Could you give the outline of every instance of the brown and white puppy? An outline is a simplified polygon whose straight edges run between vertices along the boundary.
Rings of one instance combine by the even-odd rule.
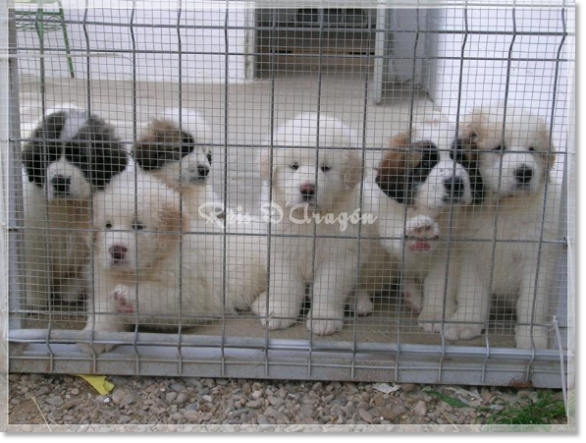
[[[270,329],[281,329],[293,325],[299,317],[308,286],[312,295],[310,315],[306,327],[318,335],[330,335],[343,328],[344,307],[358,280],[358,252],[367,242],[359,242],[357,236],[358,224],[349,223],[344,227],[339,218],[352,214],[360,208],[358,186],[362,172],[362,163],[358,154],[359,136],[339,120],[327,114],[300,114],[276,129],[273,136],[274,148],[261,152],[261,175],[271,189],[272,203],[276,213],[272,227],[270,267],[270,285],[268,295],[264,292],[253,305],[253,312],[259,316],[263,325]],[[368,252],[362,250],[362,258]]]
[[[433,298],[424,297],[425,280],[431,274],[445,274],[446,268],[441,266],[443,257],[449,254],[448,239],[457,233],[459,213],[464,206],[474,204],[482,199],[482,184],[473,161],[454,146],[455,126],[443,121],[427,121],[413,126],[411,132],[404,132],[392,138],[373,178],[368,179],[365,184],[366,210],[378,215],[378,229],[382,244],[389,254],[393,267],[401,272],[402,291],[407,306],[419,313],[420,323],[425,330],[430,330],[429,320],[441,318],[443,310],[443,297],[439,302]],[[448,303],[447,312],[451,313],[456,307]],[[453,295],[446,300],[454,300]]]
[[[52,293],[62,301],[77,302],[87,291],[87,283],[84,277],[84,267],[90,258],[86,232],[90,225],[90,203],[92,194],[105,188],[112,178],[124,170],[127,164],[127,153],[113,127],[98,116],[71,105],[62,105],[50,111],[40,121],[23,146],[24,192],[24,262],[26,277],[26,304],[29,309],[46,309]]]
[[[550,301],[560,249],[559,245],[547,242],[559,239],[558,227],[560,186],[549,179],[555,156],[549,131],[543,119],[521,108],[511,107],[505,109],[501,104],[478,108],[466,117],[462,125],[459,144],[478,158],[478,167],[484,183],[486,197],[482,206],[470,213],[466,221],[464,236],[478,240],[469,244],[461,251],[459,287],[457,293],[457,309],[445,331],[447,339],[470,339],[479,335],[488,323],[492,295],[516,304],[517,323],[515,337],[517,348],[546,348],[548,344],[548,328]]]
[[[191,217],[202,218],[205,214],[222,212],[222,206],[215,197],[210,181],[210,174],[212,165],[211,128],[199,113],[185,109],[172,108],[166,110],[159,116],[153,119],[141,134],[132,151],[133,156],[139,168],[148,173],[152,174],[166,185],[180,193],[184,207]]]
[[[257,295],[264,290],[266,278],[265,267],[265,253],[263,246],[250,237],[222,236],[219,228],[209,227],[212,232],[196,233],[201,227],[200,221],[190,219],[180,208],[179,194],[149,174],[140,171],[119,175],[105,191],[94,197],[94,249],[93,300],[85,330],[100,331],[124,331],[137,324],[158,328],[165,328],[197,324],[209,318],[235,314],[237,310],[248,309]],[[100,353],[111,349],[112,345],[97,343],[92,347],[87,343],[79,343],[83,351]]]

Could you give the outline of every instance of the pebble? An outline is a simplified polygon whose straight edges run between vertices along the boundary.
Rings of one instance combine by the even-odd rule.
[[[180,392],[175,401],[175,403],[179,404],[179,405],[183,404],[187,402],[189,398],[189,395],[184,392]]]
[[[172,383],[174,384],[171,384],[170,388],[174,391],[178,393],[183,391],[185,390],[185,386],[182,384],[176,383]]]
[[[411,383],[406,383],[408,384],[402,384],[401,387],[404,393],[409,393],[416,389],[416,385]]]
[[[168,392],[165,397],[165,401],[170,404],[174,402],[177,398],[178,395],[177,392]]]
[[[79,396],[79,389],[75,388],[70,391],[71,395],[77,396],[78,394]]]
[[[422,417],[426,415],[427,413],[427,404],[423,401],[420,400],[413,409],[414,414],[417,416]]]
[[[121,389],[115,389],[111,397],[114,404],[119,405],[122,400],[127,394],[127,392],[125,390]]]
[[[186,410],[196,411],[198,410],[200,406],[199,402],[195,402],[190,404],[185,407]]]
[[[359,409],[359,414],[362,419],[368,423],[373,423],[371,422],[375,419],[374,418],[367,410],[363,409]]]
[[[53,396],[46,399],[45,402],[49,404],[57,407],[62,405],[63,404],[63,400],[62,398],[57,396]]]
[[[127,406],[135,402],[135,398],[132,394],[128,394],[124,396],[120,402],[119,406],[122,408]]]
[[[182,414],[185,419],[191,422],[196,422],[200,421],[201,418],[199,413],[198,412],[189,410],[190,411],[186,411]]]
[[[39,396],[45,395],[51,392],[50,388],[46,386],[42,386],[42,387],[38,389],[37,394]]]

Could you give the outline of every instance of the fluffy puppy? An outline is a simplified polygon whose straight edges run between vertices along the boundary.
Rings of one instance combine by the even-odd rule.
[[[441,226],[445,237],[449,231],[450,219],[453,226],[457,226],[457,219],[462,207],[480,201],[482,197],[482,183],[474,163],[467,153],[454,148],[455,129],[449,122],[431,121],[414,125],[411,131],[399,134],[391,139],[389,149],[384,155],[374,176],[365,182],[366,209],[378,217],[378,229],[382,244],[385,248],[395,269],[401,271],[402,289],[406,304],[415,312],[419,312],[422,326],[430,319],[441,315],[443,296],[438,306],[433,298],[423,297],[424,283],[427,276],[434,272],[444,275],[446,267],[441,268],[441,260],[448,252],[447,243],[432,241],[439,239]],[[447,310],[451,313],[455,307],[448,305]]]
[[[83,270],[89,258],[89,252],[85,230],[89,228],[90,199],[93,193],[104,188],[114,176],[126,168],[127,160],[126,150],[111,126],[98,116],[68,105],[48,112],[41,120],[23,146],[24,192],[24,248],[26,272],[26,301],[30,309],[45,309],[52,293],[62,300],[69,302],[77,301],[86,291],[86,283],[83,277]]]
[[[486,199],[481,208],[476,208],[467,221],[464,236],[480,240],[466,246],[461,255],[461,271],[457,296],[457,309],[445,331],[447,339],[469,339],[480,335],[488,319],[492,295],[516,304],[517,323],[515,337],[517,348],[546,348],[548,344],[547,324],[550,306],[550,296],[555,278],[556,263],[560,249],[559,245],[546,242],[559,239],[558,227],[560,186],[550,181],[550,171],[554,162],[554,150],[549,132],[543,120],[521,108],[509,107],[505,109],[502,105],[475,109],[463,122],[459,144],[478,159],[479,170],[485,185]]]
[[[180,110],[175,108],[165,110],[162,115],[153,119],[141,134],[132,151],[133,156],[139,168],[144,171],[152,174],[166,185],[180,193],[184,207],[191,217],[201,217],[205,214],[222,212],[222,206],[216,199],[209,181],[212,164],[211,129],[199,113],[185,109]]]
[[[150,174],[138,171],[119,175],[105,191],[94,198],[93,278],[93,310],[88,317],[85,329],[96,331],[126,331],[132,325],[147,325],[157,328],[167,328],[179,325],[193,325],[218,316],[235,314],[237,310],[248,309],[256,296],[265,289],[265,252],[262,244],[252,237],[230,236],[224,237],[220,228],[210,227],[208,232],[201,233],[202,221],[190,218],[180,210],[180,199],[178,193],[164,185]],[[111,349],[112,345],[94,344],[93,351],[99,353]],[[86,352],[92,352],[90,345],[86,343],[79,345]]]
[[[269,292],[262,294],[253,305],[253,312],[260,316],[263,326],[273,329],[285,328],[295,323],[300,313],[307,287],[311,285],[312,305],[306,326],[316,334],[327,335],[342,329],[345,304],[357,280],[359,242],[357,238],[358,225],[351,223],[344,229],[337,217],[353,214],[359,207],[357,184],[360,180],[362,163],[357,153],[358,135],[333,116],[309,113],[299,115],[274,131],[274,150],[266,149],[261,154],[261,175],[272,188],[272,204],[278,214],[272,226],[270,272]],[[331,238],[342,236],[349,238]]]

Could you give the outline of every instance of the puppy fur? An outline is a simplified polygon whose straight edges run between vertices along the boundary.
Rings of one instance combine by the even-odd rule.
[[[261,154],[261,175],[272,189],[272,203],[282,209],[282,220],[272,224],[272,233],[280,235],[271,237],[269,292],[262,294],[253,305],[253,312],[259,316],[262,324],[270,329],[288,328],[297,321],[308,286],[312,297],[307,327],[318,335],[330,335],[343,328],[344,306],[357,281],[359,247],[365,255],[365,241],[360,246],[357,237],[358,225],[349,224],[345,232],[338,223],[316,222],[313,216],[336,217],[343,213],[352,214],[359,206],[357,185],[362,177],[362,163],[358,154],[359,139],[356,133],[337,119],[327,114],[318,115],[314,113],[300,114],[275,130],[273,137],[274,149],[266,148]],[[347,239],[325,237],[346,235]],[[351,148],[347,149],[315,149],[318,144],[320,148]],[[308,223],[298,222],[307,219]]]
[[[166,185],[180,193],[185,209],[191,217],[203,217],[200,213],[200,206],[205,203],[214,203],[214,208],[210,205],[210,212],[222,212],[222,205],[217,201],[209,180],[212,166],[213,155],[211,146],[211,128],[199,113],[185,109],[172,108],[164,111],[162,115],[152,120],[141,134],[133,149],[132,154],[139,168],[144,171],[152,174]]]
[[[255,297],[265,289],[266,276],[264,244],[253,237],[212,235],[223,233],[220,228],[208,225],[209,232],[202,233],[203,221],[190,218],[180,211],[180,200],[177,192],[166,186],[150,174],[139,171],[135,174],[128,172],[116,178],[107,190],[94,198],[94,270],[93,278],[95,315],[89,315],[85,329],[97,331],[124,331],[136,324],[159,328],[167,328],[179,325],[194,325],[219,316],[236,314],[237,310],[249,309]],[[86,353],[108,351],[113,346],[95,343],[91,348],[87,343],[79,345]],[[223,254],[225,240],[226,260]]]
[[[71,105],[65,105],[48,112],[39,123],[23,146],[24,216],[24,261],[26,268],[26,301],[30,309],[45,309],[53,293],[63,301],[71,302],[78,301],[87,289],[83,270],[89,258],[89,249],[85,230],[89,228],[89,219],[91,195],[105,187],[113,177],[125,169],[127,162],[126,150],[115,133],[114,129],[101,118]]]
[[[445,335],[449,339],[470,339],[481,334],[488,321],[492,295],[516,305],[517,323],[515,337],[517,348],[546,348],[548,344],[548,330],[545,324],[549,321],[550,296],[555,279],[556,265],[562,247],[551,243],[540,243],[541,238],[546,241],[559,239],[558,227],[560,186],[550,180],[550,171],[554,163],[554,149],[550,142],[550,134],[543,120],[521,108],[511,107],[505,109],[501,104],[475,109],[465,120],[461,131],[459,143],[478,158],[479,170],[485,185],[486,197],[484,204],[467,217],[464,236],[481,241],[465,246],[458,261],[461,268],[457,294],[457,310],[450,320],[454,322],[446,327]],[[494,252],[494,269],[492,263]]]
[[[441,312],[423,296],[425,278],[432,273],[441,274],[440,259],[448,254],[447,243],[438,241],[441,227],[443,238],[448,236],[451,218],[452,226],[456,226],[461,208],[482,199],[482,185],[473,160],[453,143],[455,128],[451,124],[440,121],[430,121],[414,125],[411,131],[398,134],[389,141],[389,148],[384,155],[374,176],[369,176],[365,184],[366,209],[379,217],[377,227],[382,244],[388,253],[394,270],[401,272],[402,291],[406,305],[415,312],[419,312],[422,326]],[[448,305],[448,311],[453,311],[454,307]]]

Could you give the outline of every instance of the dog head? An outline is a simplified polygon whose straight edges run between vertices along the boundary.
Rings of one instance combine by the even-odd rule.
[[[93,226],[95,230],[94,245],[98,255],[99,265],[108,270],[122,272],[135,272],[139,270],[152,269],[156,267],[156,263],[175,251],[182,232],[187,229],[188,217],[180,212],[178,193],[148,175],[141,172],[124,174],[115,179],[105,192],[97,194],[94,198],[94,215]]]
[[[506,116],[502,105],[484,109],[480,108],[475,110],[464,119],[458,141],[463,148],[477,158],[478,168],[487,191],[498,198],[535,194],[549,178],[549,173],[555,159],[553,146],[550,147],[550,134],[543,120],[539,117],[531,114],[521,108],[507,107]]]
[[[183,112],[183,123],[180,127],[177,109],[166,112],[162,117],[153,119],[134,147],[133,155],[140,168],[147,172],[152,173],[170,187],[177,189],[181,186],[195,186],[206,184],[211,170],[212,158],[211,147],[200,145],[208,142],[210,130],[201,117],[194,113]]]
[[[93,191],[103,190],[114,177],[125,169],[127,164],[126,150],[111,127],[103,119],[79,109],[68,109],[53,112],[46,116],[34,130],[23,148],[23,163],[28,179],[40,188],[49,200],[72,200],[87,199]]]
[[[414,126],[411,132],[402,133],[390,139],[390,148],[384,155],[376,172],[375,182],[386,195],[400,203],[412,206],[440,209],[449,205],[468,205],[478,200],[481,193],[481,184],[477,180],[476,166],[469,155],[452,143],[456,130],[448,123],[430,122]]]
[[[274,150],[266,149],[261,153],[261,175],[266,180],[270,180],[272,174],[273,201],[286,207],[293,207],[318,211],[333,211],[339,202],[343,201],[360,180],[362,163],[357,153],[358,137],[355,132],[333,117],[323,114],[319,117],[319,129],[317,114],[301,114],[275,130],[273,139]]]

